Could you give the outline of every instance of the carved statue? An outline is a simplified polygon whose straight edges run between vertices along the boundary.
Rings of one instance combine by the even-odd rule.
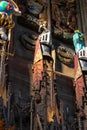
[[[75,30],[75,32],[73,36],[73,42],[75,49],[76,53],[80,50],[84,48],[84,34],[79,31],[80,30]]]
[[[66,6],[67,10],[67,24],[68,28],[72,30],[73,32],[75,30],[76,24],[76,16],[75,9],[75,5],[73,1],[72,2],[68,1],[70,2],[67,2]]]
[[[60,0],[60,1],[56,3],[57,2],[53,2],[52,5],[52,19],[54,22],[54,26],[62,32],[73,32],[75,30],[76,24],[76,18],[75,14],[76,16],[75,11],[75,5],[74,1],[68,1],[64,0],[66,1],[61,0],[63,1]]]
[[[51,3],[51,12],[52,18],[51,16],[52,20],[52,32],[55,38],[56,36],[57,40],[60,36],[61,41],[66,42],[69,38],[71,42],[71,38],[72,34],[77,27],[76,18],[75,1],[76,0],[62,0],[56,1],[58,0],[52,0]],[[45,0],[26,0],[27,2],[26,6],[24,3],[26,3],[25,0],[19,0],[20,4],[18,5],[22,6],[20,8],[22,11],[22,16],[17,19],[19,24],[20,24],[25,27],[32,29],[37,32],[37,31],[39,32],[46,29],[48,23],[46,22],[48,22],[47,9],[48,9],[47,5],[47,1]]]
[[[10,1],[0,1],[0,31],[1,39],[6,40],[7,40],[6,29],[9,29],[13,28],[15,24],[14,23],[12,19],[12,14],[16,15],[17,16],[21,15],[21,12],[16,4],[13,0],[8,0]]]
[[[9,15],[13,14],[12,13],[16,15],[17,15],[21,14],[21,10],[20,12],[19,9],[16,3],[12,0],[7,1],[3,0],[5,1],[1,1],[0,4],[0,12],[3,12],[8,14]]]

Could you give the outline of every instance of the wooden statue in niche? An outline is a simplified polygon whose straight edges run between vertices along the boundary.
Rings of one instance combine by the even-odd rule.
[[[58,29],[61,33],[65,32],[69,32],[70,33],[74,32],[76,25],[76,16],[75,5],[75,1],[73,0],[72,1],[68,0],[62,0],[56,1],[58,0],[53,0],[51,1],[52,13],[51,11],[52,15],[52,19],[54,28]],[[35,0],[31,1],[31,0],[30,1],[26,0],[27,5],[25,4],[21,5],[21,3],[25,3],[24,0],[20,0],[20,5],[23,6],[27,6],[23,9],[25,10],[24,13],[25,16],[32,15],[32,16],[31,17],[35,16],[38,22],[39,20],[41,24],[42,22],[40,21],[47,21],[47,10],[46,1],[44,0]],[[32,20],[35,20],[33,17]],[[35,10],[34,8],[36,8],[36,12]],[[35,3],[32,5],[30,4]],[[38,14],[33,14],[36,13]],[[32,11],[32,14],[31,13]]]
[[[76,17],[75,4],[75,0],[58,0],[60,1],[55,0],[51,0],[51,10],[52,8],[51,12],[52,16],[51,14],[52,24],[52,32],[55,38],[60,38],[60,40],[64,42],[64,39],[66,43],[69,38],[69,42],[72,38],[72,34],[77,28]],[[25,1],[23,0],[19,0],[20,10],[22,11],[22,15],[19,19],[18,17],[18,23],[30,29],[31,29],[36,32],[40,32],[40,28],[42,27],[42,28],[46,29],[48,20],[47,13],[47,4],[46,0],[26,0],[26,2],[27,4],[23,4],[21,3],[25,3]],[[32,4],[33,3],[35,4]]]
[[[62,0],[62,1],[57,2],[57,5],[56,2],[53,2],[52,7],[52,18],[55,24],[54,26],[60,30],[62,32],[73,32],[75,30],[76,24],[76,16],[75,9],[75,5],[74,1],[67,1],[69,0],[65,1]]]
[[[73,31],[75,30],[76,22],[76,16],[75,5],[76,4],[67,2],[66,9],[67,7],[67,25],[70,30]]]

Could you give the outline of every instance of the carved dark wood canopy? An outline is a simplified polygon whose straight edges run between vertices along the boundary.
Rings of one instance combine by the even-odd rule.
[[[52,27],[52,32],[55,38],[56,37],[58,39],[63,41],[64,43],[64,38],[66,42],[66,39],[72,39],[72,35],[75,29],[77,29],[76,11],[76,7],[75,0],[52,0],[51,3],[51,11]],[[48,21],[47,12],[47,4],[45,0],[19,0],[18,3],[19,1],[20,8],[22,12],[22,16],[18,18],[19,25],[20,24],[24,26],[28,27],[36,31],[37,32],[38,32],[40,27],[43,26],[43,28],[46,27]]]

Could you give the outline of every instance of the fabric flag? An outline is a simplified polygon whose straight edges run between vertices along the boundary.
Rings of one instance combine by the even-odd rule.
[[[74,57],[74,68],[75,72],[74,70],[75,74],[75,91],[76,95],[77,105],[79,108],[82,106],[82,102],[83,90],[84,84],[82,74],[81,68],[79,62],[78,56],[76,54]]]
[[[39,91],[40,89],[40,81],[42,80],[42,76],[43,66],[43,60],[39,60],[41,61],[36,62],[36,64],[34,64],[33,69],[34,72],[33,77],[33,83],[34,89]]]
[[[40,60],[43,59],[42,53],[40,45],[40,42],[39,37],[36,42],[35,52],[34,57],[34,64]]]
[[[33,72],[33,89],[36,90],[40,91],[40,82],[42,79],[43,63],[43,58],[41,49],[40,45],[40,41],[41,40],[37,39],[35,49],[34,59]]]

